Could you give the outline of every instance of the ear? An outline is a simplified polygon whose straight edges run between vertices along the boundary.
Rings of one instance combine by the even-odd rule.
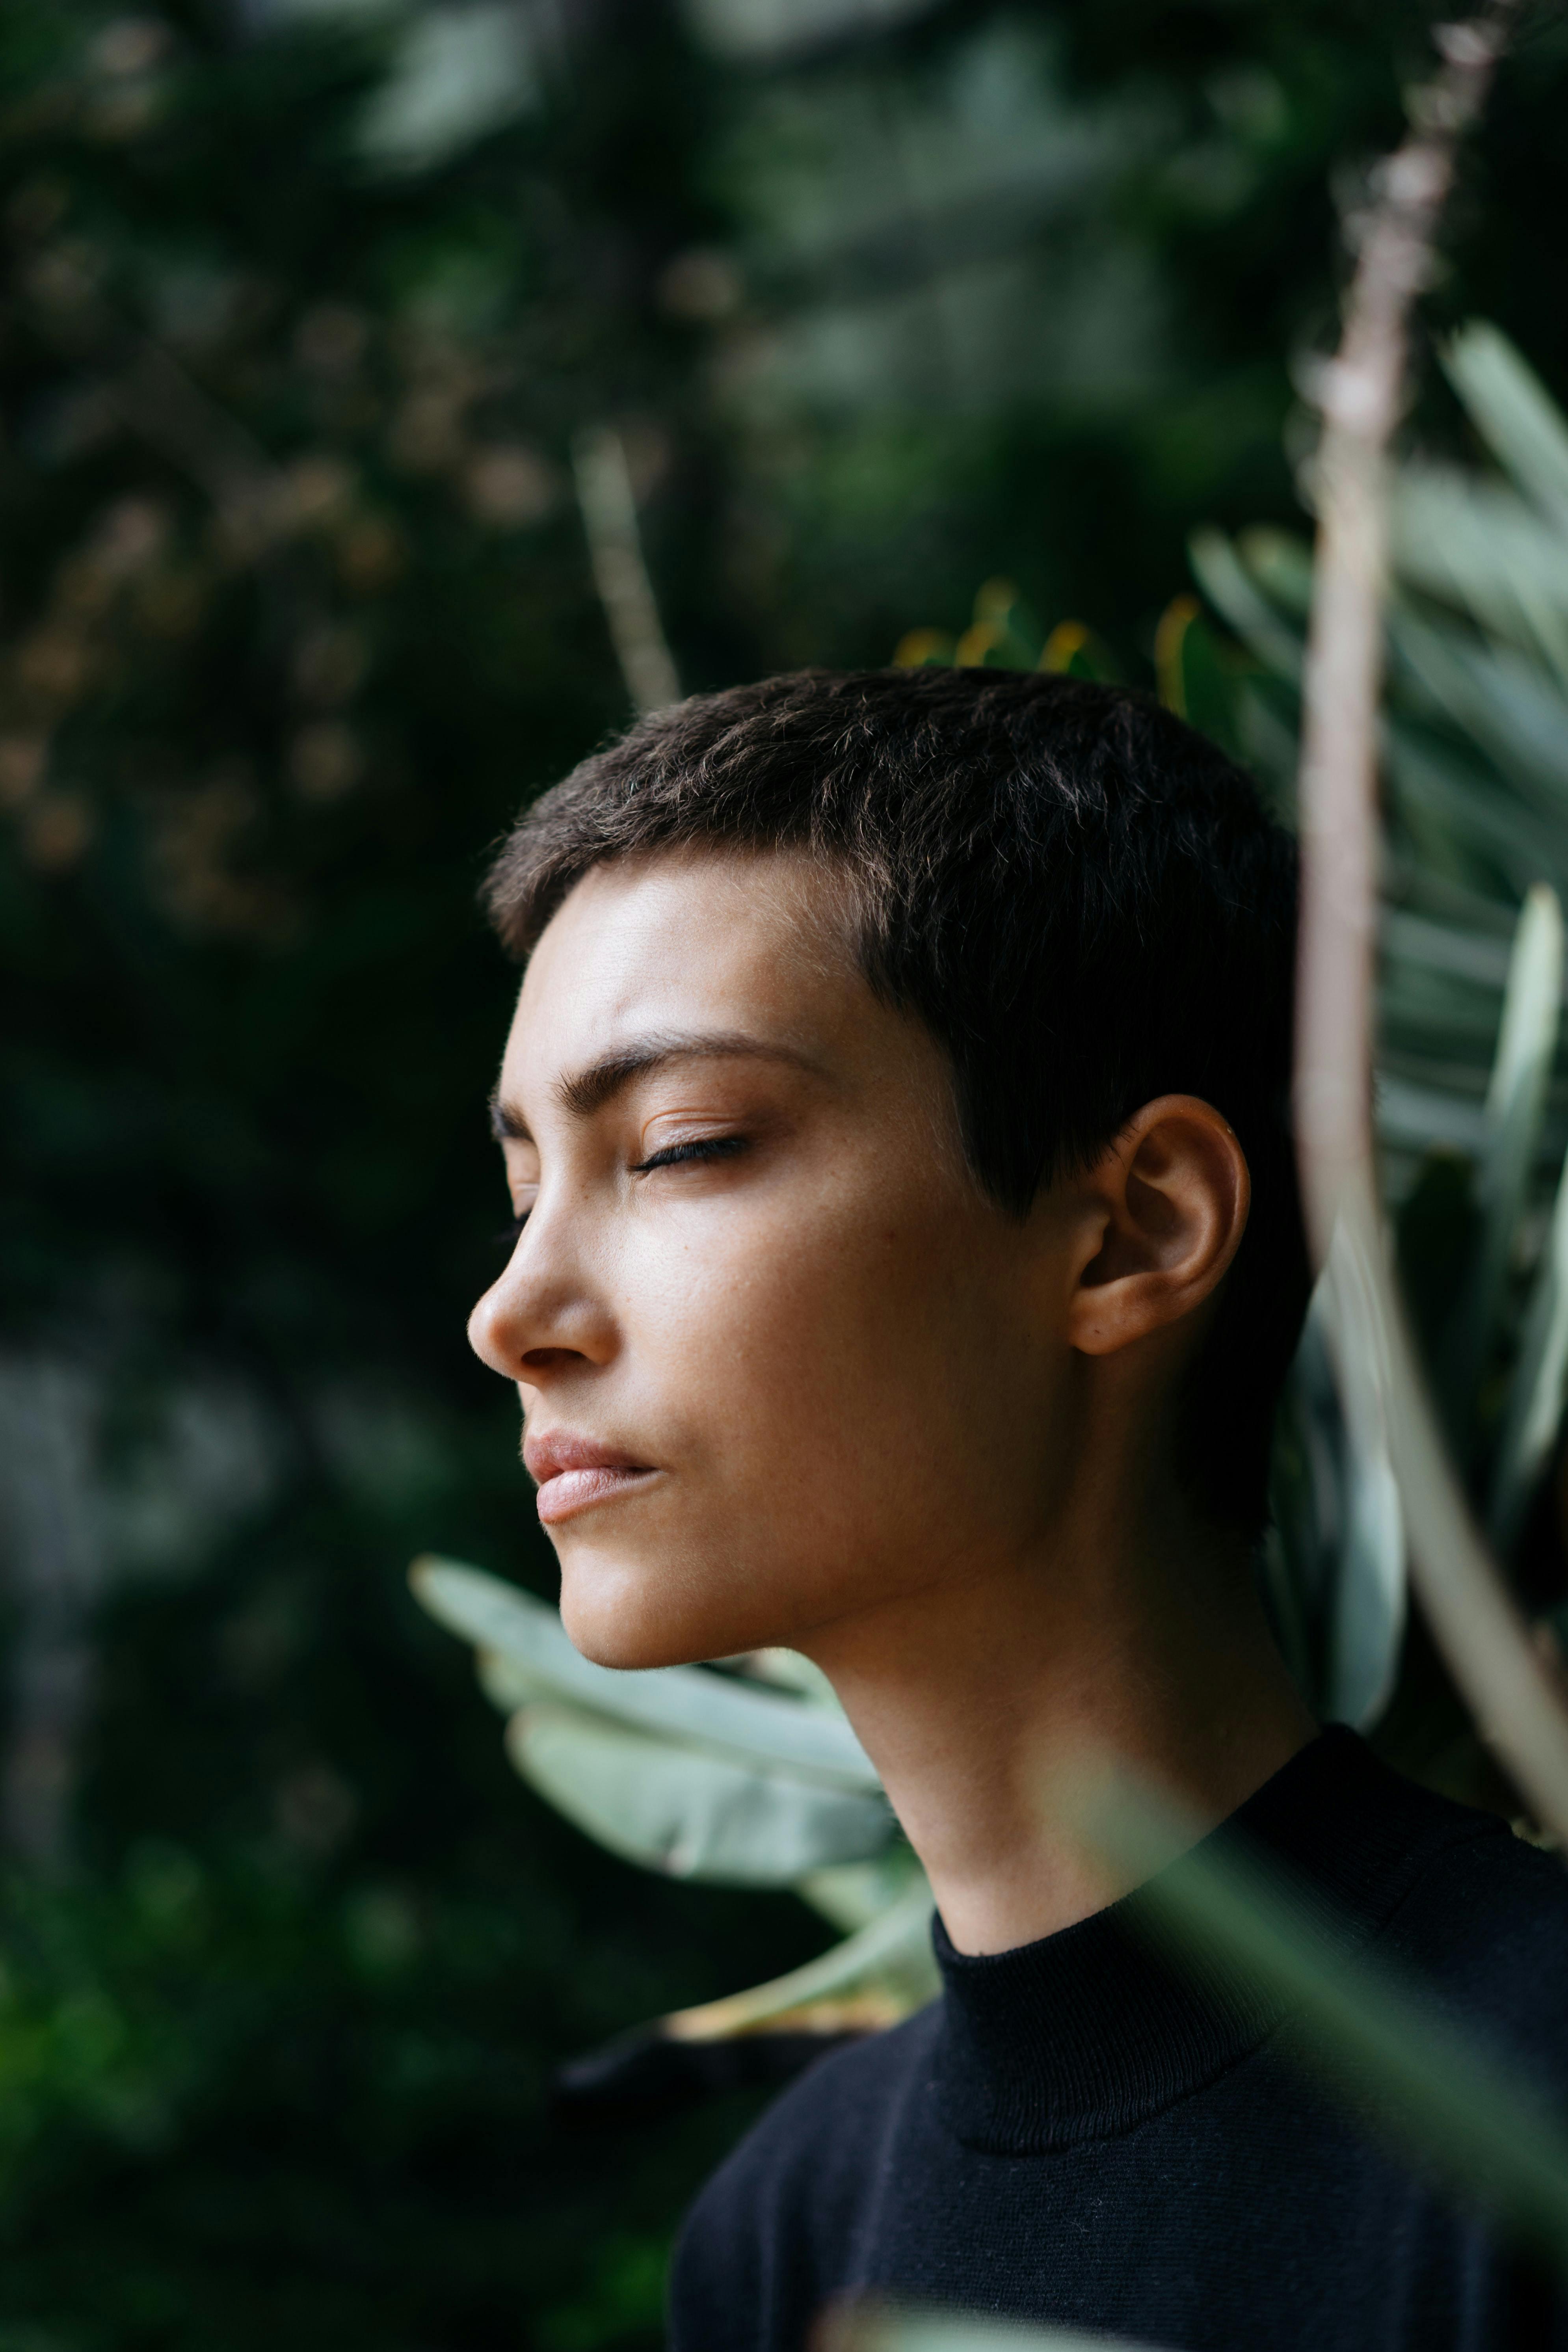
[[[1170,1095],[1143,1105],[1080,1181],[1094,1214],[1086,1228],[1086,1253],[1068,1307],[1068,1336],[1072,1346],[1089,1355],[1109,1355],[1192,1314],[1215,1289],[1231,1264],[1245,1230],[1250,1204],[1250,1172],[1234,1130],[1218,1112],[1195,1096]]]

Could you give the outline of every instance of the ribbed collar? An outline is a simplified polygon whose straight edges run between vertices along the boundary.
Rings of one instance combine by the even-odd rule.
[[[1166,1964],[1138,1924],[1145,1896],[1140,1892],[1040,1942],[993,1956],[957,1954],[938,1918],[933,1935],[944,1984],[934,2087],[944,2122],[966,2145],[1001,2154],[1032,2154],[1123,2130],[1216,2077],[1274,2030],[1283,2008],[1219,1965]],[[1259,1850],[1333,1919],[1335,1935],[1353,1946],[1375,1933],[1435,1850],[1487,1828],[1486,1820],[1439,1801],[1383,1766],[1352,1731],[1335,1727],[1313,1739],[1211,1834]]]

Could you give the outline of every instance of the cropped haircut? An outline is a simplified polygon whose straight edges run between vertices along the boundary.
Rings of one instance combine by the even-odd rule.
[[[1204,1344],[1187,1367],[1178,1429],[1179,1467],[1186,1490],[1211,1520],[1254,1533],[1264,1524],[1272,1412],[1301,1326],[1310,1277],[1288,1118],[1298,867],[1291,837],[1268,816],[1250,779],[1204,737],[1140,694],[1080,678],[970,669],[791,674],[691,698],[643,719],[526,809],[495,859],[485,891],[489,914],[506,949],[524,959],[575,882],[600,864],[674,850],[802,851],[847,882],[856,953],[877,995],[923,1022],[950,1056],[965,1150],[976,1181],[999,1206],[1022,1219],[1042,1187],[1093,1161],[1144,1102],[1169,1092],[1196,1095],[1222,1113],[1236,1131],[1253,1179],[1250,1219]]]

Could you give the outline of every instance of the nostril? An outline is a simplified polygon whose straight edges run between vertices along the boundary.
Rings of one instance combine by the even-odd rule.
[[[524,1377],[534,1379],[588,1360],[580,1350],[563,1348],[542,1348],[529,1350],[519,1360]]]
[[[589,1361],[580,1348],[529,1348],[529,1352],[519,1359],[521,1376],[531,1381],[551,1371],[563,1371],[571,1364],[584,1364]]]

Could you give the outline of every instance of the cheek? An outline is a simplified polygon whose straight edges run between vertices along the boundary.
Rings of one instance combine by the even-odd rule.
[[[832,1619],[975,1569],[1037,1538],[1052,1510],[1053,1463],[1070,1454],[1059,1349],[1034,1326],[1016,1235],[968,1198],[929,1185],[901,1196],[879,1169],[858,1170],[840,1157],[831,1181],[782,1188],[773,1199],[710,1200],[621,1233],[616,1264],[604,1272],[622,1343],[609,1372],[617,1432],[640,1441],[670,1475],[646,1496],[563,1524],[556,1532],[567,1631],[586,1654],[611,1666],[654,1666],[795,1642]]]
[[[685,1475],[675,1483],[731,1558],[845,1575],[850,1566],[900,1562],[911,1573],[938,1548],[946,1553],[1018,1513],[1033,1478],[1028,1430],[1042,1403],[1025,1335],[1008,1304],[1009,1269],[992,1235],[971,1221],[908,1202],[875,1217],[860,1212],[847,1186],[807,1215],[759,1219],[743,1232],[679,1250],[673,1263],[646,1265],[626,1331],[642,1379],[652,1378]]]

